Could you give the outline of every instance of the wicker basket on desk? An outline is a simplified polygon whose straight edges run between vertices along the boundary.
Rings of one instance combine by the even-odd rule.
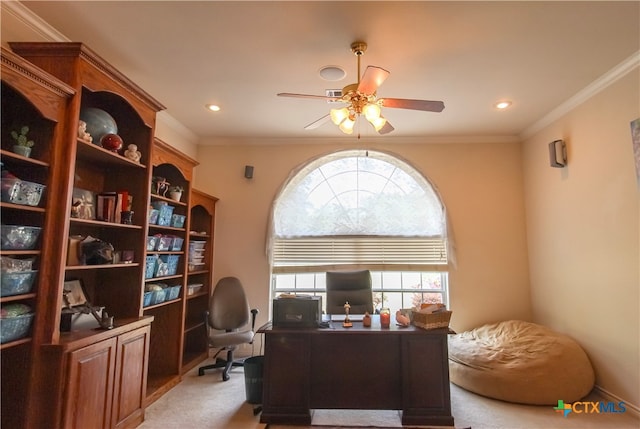
[[[421,313],[413,310],[413,315],[412,322],[414,325],[423,329],[431,329],[444,328],[449,326],[450,319],[453,311],[445,311],[427,314],[428,313]]]

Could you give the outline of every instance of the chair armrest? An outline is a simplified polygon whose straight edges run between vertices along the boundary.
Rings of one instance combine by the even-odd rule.
[[[256,317],[259,312],[259,310],[257,309],[251,309],[252,317],[252,321],[251,328],[253,332],[255,329],[255,325]]]
[[[251,309],[252,316],[251,329],[254,333],[255,331],[255,325],[256,317],[259,312],[259,310],[257,309]],[[253,344],[253,337],[250,342],[250,344]],[[254,335],[255,337],[255,334]]]
[[[203,313],[205,328],[206,326],[207,336],[208,337],[209,335],[210,328],[209,323],[209,311],[207,310]]]

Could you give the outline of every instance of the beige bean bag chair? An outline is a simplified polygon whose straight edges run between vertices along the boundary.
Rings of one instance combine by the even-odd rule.
[[[593,369],[587,356],[583,350],[573,339],[536,324],[520,321],[506,321],[481,327],[449,337],[449,364],[451,381],[462,388],[481,395],[510,402],[541,405],[555,405],[560,398],[567,403],[578,401],[589,393],[593,387],[595,378]]]

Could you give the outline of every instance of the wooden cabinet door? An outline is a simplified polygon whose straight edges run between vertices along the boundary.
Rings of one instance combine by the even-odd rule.
[[[150,326],[142,328],[129,332],[118,337],[118,349],[113,399],[113,427],[119,428],[126,427],[135,427],[143,421],[144,413],[144,404],[146,393],[146,379],[149,347]]]
[[[69,353],[66,403],[62,427],[66,429],[108,429],[111,425],[111,414],[114,377],[116,364],[117,338],[111,338],[74,351]]]

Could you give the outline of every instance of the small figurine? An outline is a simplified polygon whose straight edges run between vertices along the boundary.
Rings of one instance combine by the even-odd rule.
[[[363,317],[363,327],[371,327],[371,317],[369,313],[367,312],[366,311]]]
[[[81,120],[79,121],[78,132],[78,137],[82,140],[89,143],[92,143],[92,137],[86,130],[87,126],[86,122],[85,122]]]
[[[162,177],[155,177],[154,180],[157,195],[163,196],[164,197],[170,186],[170,183],[166,181],[166,179]]]
[[[124,153],[124,156],[129,159],[135,162],[140,162],[141,157],[141,153],[137,150],[137,145],[133,144],[129,144],[127,148]]]
[[[343,323],[343,327],[347,328],[352,327],[352,323],[349,318],[349,311],[351,307],[349,303],[347,302],[346,301],[344,307],[345,311],[345,315],[346,315]]]

